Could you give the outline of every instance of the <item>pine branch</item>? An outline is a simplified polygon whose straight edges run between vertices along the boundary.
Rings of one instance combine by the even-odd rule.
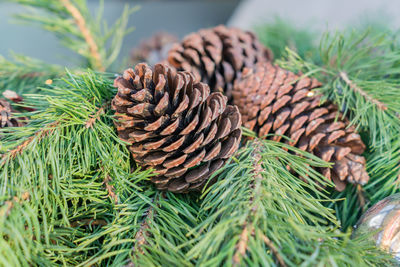
[[[16,16],[20,21],[38,23],[44,29],[54,33],[61,40],[62,44],[84,58],[84,64],[79,64],[95,70],[102,71],[108,70],[116,61],[121,50],[123,38],[134,29],[127,27],[129,17],[137,8],[129,8],[127,5],[118,20],[109,29],[106,22],[102,20],[103,5],[101,0],[97,16],[93,17],[88,9],[86,1],[68,0],[60,0],[56,1],[50,0],[8,0],[18,3],[27,7],[33,7],[37,10],[44,11],[44,13],[25,12]]]
[[[386,110],[388,109],[386,105],[378,100],[373,98],[369,94],[364,91],[350,80],[347,74],[347,73],[342,71],[342,72],[339,73],[340,77],[344,80],[347,85],[358,94],[365,98],[365,100],[374,104],[380,109],[385,111]]]
[[[70,13],[74,19],[86,42],[87,42],[91,54],[94,59],[94,68],[100,71],[105,71],[105,67],[103,66],[101,57],[98,50],[98,47],[92,36],[91,32],[89,30],[86,25],[86,22],[84,18],[78,9],[68,0],[60,0],[61,2],[64,6]]]
[[[9,90],[13,91],[19,94],[33,93],[38,92],[37,87],[42,87],[46,85],[46,81],[54,79],[54,78],[63,76],[64,72],[63,68],[59,66],[47,64],[39,60],[19,55],[13,55],[12,60],[7,60],[0,56],[0,93]]]
[[[0,222],[0,231],[5,234],[4,239],[14,241],[17,235],[25,237],[21,246],[17,243],[10,243],[0,239],[1,246],[0,255],[8,254],[6,262],[12,265],[30,264],[35,265],[39,264],[49,265],[48,262],[57,262],[64,265],[77,265],[86,261],[103,248],[97,237],[93,243],[91,248],[75,246],[86,238],[101,231],[109,229],[109,222],[115,219],[113,215],[115,205],[112,198],[107,198],[108,193],[103,188],[104,177],[114,177],[113,185],[128,178],[138,182],[150,176],[149,172],[130,172],[129,157],[124,145],[115,135],[111,111],[104,106],[104,113],[98,111],[113,97],[112,82],[90,73],[77,76],[70,75],[69,79],[53,85],[48,95],[29,95],[26,100],[37,109],[31,116],[30,124],[26,127],[13,128],[2,134],[4,148],[9,148],[3,159],[3,164],[0,170],[0,189],[1,199],[8,199],[30,191],[31,200],[27,203],[22,203],[11,210],[9,215]],[[126,190],[139,190],[135,183],[125,184],[121,192],[114,191],[119,197],[125,198]],[[21,214],[29,214],[28,223],[21,219]],[[88,121],[96,118],[89,128],[86,127]]]
[[[245,220],[243,227],[243,230],[238,241],[236,245],[236,251],[233,257],[233,265],[236,266],[240,265],[241,259],[245,256],[248,246],[248,236],[253,230],[251,219],[257,211],[257,207],[253,204],[253,205],[249,207],[251,211]],[[259,193],[259,188],[261,185],[261,180],[263,179],[261,174],[262,170],[261,161],[262,160],[259,149],[262,144],[256,139],[254,143],[255,147],[256,147],[252,154],[253,160],[253,172],[251,176],[250,188],[253,192],[253,194],[250,198],[250,203],[254,203],[254,194]]]
[[[10,213],[15,204],[13,203],[20,203],[29,199],[30,195],[29,192],[24,192],[21,196],[20,198],[14,196],[12,200],[9,200],[5,201],[0,211],[0,217],[4,218],[8,217],[8,216]]]
[[[262,234],[262,237],[265,243],[271,251],[272,251],[276,258],[279,263],[280,266],[285,267],[287,266],[279,252],[276,248],[273,242],[266,236]]]
[[[93,218],[89,219],[87,219],[79,220],[71,222],[71,227],[75,228],[84,225],[88,226],[86,225],[97,226],[95,225],[106,226],[107,224],[108,223],[104,220],[97,220]]]
[[[355,29],[332,35],[326,33],[321,37],[319,56],[322,62],[314,62],[304,59],[289,49],[285,58],[278,61],[280,65],[291,70],[300,71],[308,75],[312,75],[320,80],[325,85],[319,90],[329,99],[337,104],[344,115],[349,118],[352,124],[357,126],[368,148],[365,154],[367,161],[367,170],[371,178],[368,184],[364,186],[364,193],[362,198],[359,190],[350,188],[342,193],[335,193],[330,197],[345,200],[332,203],[326,203],[329,207],[335,209],[344,229],[353,226],[357,221],[363,209],[366,209],[386,196],[400,191],[400,187],[397,182],[400,158],[400,142],[395,137],[400,131],[400,105],[400,78],[399,73],[400,52],[396,38],[391,32],[374,29]]]
[[[107,103],[102,106],[104,107],[99,108],[95,114],[86,122],[85,127],[88,128],[92,128],[96,120],[100,119],[100,116],[104,114],[105,112],[105,107],[110,105]]]
[[[151,206],[146,212],[145,218],[144,219],[138,231],[135,236],[136,243],[133,249],[133,251],[134,255],[137,250],[140,254],[143,254],[145,252],[140,248],[144,245],[147,244],[146,239],[147,234],[146,231],[149,227],[150,220],[152,220],[154,215],[154,208]]]
[[[115,204],[118,204],[118,197],[116,193],[115,194],[115,189],[113,185],[110,185],[110,181],[112,181],[111,177],[108,174],[104,180],[104,183],[110,199],[113,199]]]
[[[332,210],[325,208],[322,203],[329,200],[318,188],[318,183],[327,184],[309,167],[320,163],[317,159],[305,153],[278,143],[257,140],[249,144],[239,152],[237,159],[218,173],[219,179],[204,194],[204,200],[199,215],[202,220],[198,226],[190,232],[195,242],[189,242],[190,249],[187,255],[190,259],[196,259],[196,264],[204,266],[218,266],[230,261],[237,265],[251,265],[270,266],[277,263],[282,266],[317,265],[325,266],[364,265],[376,266],[385,261],[389,264],[390,260],[376,257],[382,254],[363,240],[351,241],[348,234],[339,233],[330,227],[326,223],[336,224]],[[294,176],[285,167],[289,162],[298,176],[305,178],[307,182]],[[252,186],[257,180],[258,186]],[[303,157],[295,156],[296,152]]]
[[[143,255],[145,251],[141,248],[149,243],[145,239],[149,237],[149,233],[147,232],[150,227],[151,222],[153,219],[155,214],[154,207],[154,203],[156,198],[160,197],[159,195],[155,197],[154,197],[151,204],[147,210],[146,210],[144,219],[143,219],[139,229],[138,230],[135,235],[135,242],[132,251],[133,256],[135,257],[139,254]],[[125,266],[130,267],[134,267],[135,265],[133,261],[131,261]]]

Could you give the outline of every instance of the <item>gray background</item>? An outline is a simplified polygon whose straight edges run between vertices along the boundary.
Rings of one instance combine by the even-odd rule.
[[[205,1],[187,0],[139,1],[105,0],[105,17],[110,23],[118,17],[126,3],[133,5],[140,5],[141,9],[132,15],[129,26],[135,26],[136,30],[126,37],[121,55],[127,55],[132,47],[136,45],[140,39],[147,37],[158,31],[167,31],[182,36],[203,27],[208,27],[224,23],[250,29],[255,25],[273,20],[275,16],[279,16],[301,26],[309,25],[319,30],[340,28],[345,25],[357,23],[364,19],[380,20],[387,24],[397,27],[400,23],[400,0],[292,0],[246,0],[242,1],[236,0],[213,0]],[[42,30],[33,25],[27,25],[13,24],[12,14],[26,10],[14,4],[5,3],[0,1],[0,54],[7,57],[11,51],[39,58],[51,63],[57,63],[69,66],[73,64],[75,59],[73,54],[61,46],[52,34]],[[91,10],[95,10],[99,0],[88,0]]]

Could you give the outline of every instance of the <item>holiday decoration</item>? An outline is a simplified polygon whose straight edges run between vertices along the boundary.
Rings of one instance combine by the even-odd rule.
[[[174,192],[184,192],[200,188],[215,171],[224,165],[225,161],[237,150],[241,136],[241,117],[237,107],[228,105],[226,97],[219,92],[210,94],[210,89],[206,84],[195,82],[193,75],[187,72],[176,72],[166,64],[156,64],[153,70],[147,64],[138,64],[135,68],[126,70],[123,75],[115,80],[115,85],[118,89],[118,93],[112,102],[112,106],[118,118],[117,129],[120,138],[130,143],[129,148],[133,157],[140,166],[154,168],[159,175],[151,179],[159,189],[167,189]]]
[[[355,227],[355,230],[353,236],[356,237],[365,234],[370,234],[376,232],[371,238],[376,244],[378,246],[394,255],[396,259],[400,261],[400,194],[397,193],[382,200],[373,206],[364,213]]]
[[[258,62],[265,62],[272,59],[272,53],[262,45],[254,34],[250,32],[245,32],[236,28],[230,28],[221,25],[214,28],[201,30],[191,34],[184,38],[182,42],[173,46],[168,55],[168,62],[173,66],[179,70],[191,71],[195,76],[197,81],[201,81],[208,84],[213,92],[224,92],[230,102],[234,80],[241,76],[242,70],[246,67],[252,67]]]
[[[260,136],[265,136],[269,134],[276,134],[272,139],[277,141],[281,140],[283,134],[287,136],[292,140],[285,140],[286,143],[312,153],[327,161],[334,163],[333,168],[325,168],[321,170],[324,175],[335,183],[337,190],[342,191],[345,187],[345,182],[364,184],[368,181],[369,177],[365,169],[365,159],[360,155],[364,152],[365,146],[353,127],[348,127],[348,121],[340,115],[336,106],[328,102],[321,103],[321,96],[312,90],[322,86],[316,79],[301,77],[270,63],[260,63],[253,69],[245,69],[241,80],[235,84],[233,95],[234,102],[239,108],[244,126],[254,131]]]
[[[139,46],[133,49],[131,53],[131,60],[133,63],[146,62],[151,65],[164,61],[167,57],[168,51],[172,47],[173,43],[178,42],[178,38],[174,35],[164,32],[158,32],[149,38],[142,41]]]
[[[3,99],[0,99],[0,128],[11,127],[18,127],[23,125],[23,119],[21,118],[15,118],[12,114],[14,111],[11,106],[10,103]]]
[[[50,0],[19,1],[22,12],[14,18],[29,24],[37,24],[54,35],[76,60],[68,61],[68,71],[64,65],[51,64],[23,55],[0,55],[0,92],[10,105],[0,102],[1,121],[6,128],[0,128],[0,266],[325,266],[393,266],[394,257],[380,248],[386,249],[397,256],[397,203],[377,209],[379,214],[358,225],[353,238],[351,230],[360,218],[359,214],[366,203],[375,203],[399,190],[400,133],[400,50],[395,40],[396,32],[380,23],[367,29],[357,28],[321,35],[310,27],[299,29],[297,21],[282,19],[280,23],[256,27],[263,44],[274,49],[280,66],[306,75],[296,75],[271,64],[271,55],[251,33],[221,26],[192,34],[169,52],[169,63],[155,52],[143,59],[155,65],[140,64],[122,74],[115,73],[130,55],[120,55],[120,48],[129,45],[123,39],[134,25],[141,33],[155,27],[183,31],[180,27],[194,24],[175,3],[162,12],[176,11],[182,25],[171,22],[166,15],[162,20],[153,3],[141,10],[135,26],[129,16],[136,8],[128,6],[111,27],[102,17],[102,8],[92,10],[96,1]],[[340,193],[330,187],[322,188],[321,174],[331,175],[340,190],[349,181],[363,184],[368,178],[364,169],[363,144],[351,124],[362,133],[370,180],[365,186],[348,186]],[[268,138],[241,137],[242,115],[247,127]],[[20,33],[8,30],[0,43],[1,52],[9,50],[5,45]],[[199,14],[209,10],[199,8],[198,25],[212,24],[212,17]],[[177,194],[165,191],[186,192],[202,188],[202,194]],[[30,107],[29,120],[19,119],[26,113],[16,113]],[[327,170],[318,157],[330,161],[333,168]],[[365,231],[378,242],[378,246],[366,239]],[[316,74],[323,87],[314,79],[302,77]],[[0,11],[8,8],[0,0]],[[52,45],[43,39],[42,48]],[[113,1],[109,7],[125,1]],[[39,39],[22,34],[28,40]],[[264,17],[271,20],[271,10]],[[9,127],[22,122],[23,127]],[[233,96],[240,107],[233,105]]]

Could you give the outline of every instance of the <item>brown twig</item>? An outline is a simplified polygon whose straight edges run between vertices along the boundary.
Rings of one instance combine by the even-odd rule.
[[[248,217],[243,225],[243,229],[240,235],[239,241],[236,245],[236,251],[234,255],[232,261],[234,266],[239,266],[241,259],[245,255],[248,248],[248,236],[252,231],[252,226],[250,222],[248,222]],[[255,149],[253,153],[253,159],[254,159],[253,163],[254,167],[252,178],[253,178],[252,186],[253,188],[252,192],[254,193],[256,191],[254,187],[257,183],[263,179],[261,174],[262,172],[261,160],[262,160],[260,153],[260,147],[262,146],[256,138],[254,142]],[[257,208],[256,205],[252,205],[251,212],[248,216],[255,213]],[[252,203],[254,199],[254,196],[251,196],[250,201]]]
[[[147,210],[145,219],[143,220],[141,225],[135,236],[135,238],[136,242],[134,247],[133,248],[133,252],[137,251],[141,254],[145,253],[141,247],[147,243],[146,238],[147,234],[148,236],[147,230],[150,226],[149,225],[151,219],[153,218],[154,214],[154,208],[155,207],[151,206]]]
[[[248,226],[246,223],[243,228],[243,230],[240,236],[239,242],[236,245],[236,251],[233,257],[233,265],[236,266],[240,264],[240,261],[241,259],[245,254],[247,250],[248,240]]]
[[[387,110],[387,106],[383,103],[369,95],[368,93],[363,90],[351,81],[348,76],[347,73],[343,72],[339,72],[341,73],[339,74],[342,80],[355,92],[359,94],[364,97],[364,99],[376,105],[379,109],[383,110]]]
[[[42,72],[30,72],[32,73],[28,73],[21,75],[21,78],[34,78],[41,77],[47,75],[46,73]]]
[[[110,181],[112,181],[111,177],[108,175],[107,175],[103,183],[104,183],[106,188],[108,192],[108,196],[112,199],[113,199],[115,204],[118,204],[118,197],[116,193],[115,194],[115,190],[114,186],[109,184]]]
[[[74,221],[70,224],[70,226],[76,228],[74,227],[83,226],[93,225],[106,226],[107,224],[107,222],[105,220],[101,219],[87,218],[89,219],[85,219]]]
[[[17,203],[21,203],[24,201],[28,200],[30,196],[29,192],[24,192],[21,196],[20,198],[14,196],[12,200],[8,200],[4,202],[4,208],[0,210],[0,217],[2,218],[7,217],[10,213],[16,202]]]
[[[94,62],[95,68],[96,68],[101,71],[105,71],[105,69],[102,63],[102,60],[98,50],[98,47],[95,41],[86,25],[86,22],[84,18],[78,9],[68,0],[60,0],[61,2],[68,11],[72,16],[74,18],[75,22],[79,29],[81,31],[84,38],[89,47],[89,50],[91,54],[95,61]]]
[[[98,109],[98,110],[94,115],[90,116],[90,119],[86,122],[85,127],[88,128],[92,128],[96,120],[100,119],[100,117],[103,113],[104,115],[104,108],[102,107]]]
[[[44,137],[49,135],[53,133],[55,129],[55,127],[59,124],[58,120],[57,122],[50,123],[48,126],[35,133],[35,134],[27,139],[21,144],[19,145],[15,148],[2,155],[3,158],[7,157],[11,158],[15,158],[18,154],[21,154],[28,145],[36,138],[38,138],[38,142],[40,142]],[[5,163],[3,160],[3,164]]]
[[[287,266],[285,262],[277,249],[274,244],[268,237],[261,233],[264,242],[269,248],[274,255],[280,266],[284,267],[288,267]]]
[[[142,248],[143,245],[147,244],[146,237],[150,234],[148,234],[147,230],[150,226],[150,220],[154,217],[155,213],[153,204],[147,210],[145,213],[145,218],[144,218],[138,231],[136,232],[135,237],[136,242],[135,243],[132,249],[133,255],[134,257],[136,251],[141,254],[145,254]],[[135,267],[135,264],[131,261],[124,267]],[[155,199],[154,197],[153,202],[154,204],[156,197]]]
[[[357,194],[360,204],[361,209],[364,210],[366,202],[363,190],[361,185],[359,183],[357,186]]]

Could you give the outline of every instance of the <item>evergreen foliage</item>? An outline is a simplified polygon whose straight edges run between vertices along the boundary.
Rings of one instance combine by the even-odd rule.
[[[366,152],[367,168],[372,180],[362,189],[350,188],[345,192],[332,197],[337,198],[345,198],[349,203],[345,204],[341,203],[336,207],[338,215],[342,220],[342,226],[347,227],[355,224],[360,212],[366,208],[365,204],[374,204],[384,197],[399,191],[398,179],[400,170],[400,159],[399,155],[400,147],[397,136],[400,130],[400,107],[399,66],[400,52],[395,34],[389,31],[384,32],[378,31],[373,28],[369,28],[362,30],[352,30],[332,35],[326,33],[321,38],[319,53],[322,63],[319,64],[301,59],[294,51],[288,49],[286,59],[279,60],[278,64],[293,70],[302,71],[307,75],[317,76],[325,85],[320,89],[324,95],[339,105],[343,114],[351,118],[351,123],[357,126],[363,137],[364,141],[368,146],[369,151]]]
[[[11,90],[16,92],[19,94],[36,92],[37,86],[44,86],[46,81],[63,75],[64,70],[60,66],[47,64],[39,60],[20,55],[14,55],[13,60],[8,60],[1,56],[0,57],[0,92],[4,92],[6,90]]]
[[[350,226],[354,225],[363,209],[398,190],[400,143],[397,137],[400,129],[399,115],[399,51],[392,32],[365,31],[323,36],[319,52],[310,41],[303,42],[313,34],[277,22],[266,27],[270,34],[285,26],[288,33],[265,41],[284,56],[277,61],[284,67],[318,77],[326,85],[320,90],[329,98],[343,107],[343,111],[360,130],[369,149],[366,154],[371,181],[362,189],[350,185],[343,193],[334,193],[331,184],[311,167],[328,165],[316,157],[281,143],[257,139],[252,132],[246,131],[252,140],[246,143],[227,165],[215,173],[216,181],[202,193],[176,194],[156,190],[150,182],[151,170],[143,170],[132,161],[124,143],[116,135],[110,102],[116,92],[113,83],[114,75],[94,71],[109,69],[119,50],[129,13],[129,9],[103,38],[99,20],[91,18],[85,1],[16,0],[17,2],[47,11],[46,15],[21,15],[22,20],[39,22],[43,27],[56,33],[65,45],[83,56],[86,62],[70,72],[60,67],[45,64],[23,57],[0,64],[0,90],[12,88],[25,95],[25,103],[36,110],[21,115],[30,117],[28,126],[1,130],[0,151],[0,264],[7,266],[219,266],[394,266],[390,257],[369,242],[366,235],[352,240]],[[75,22],[70,10],[79,10],[98,48],[100,62],[81,28]],[[107,38],[115,33],[114,50],[107,50]],[[287,50],[280,50],[283,44],[292,43]],[[54,82],[47,86],[42,85],[49,78]],[[32,73],[43,73],[43,76],[25,76]],[[78,71],[87,66],[94,70]],[[75,9],[67,8],[70,3]]]
[[[37,23],[44,29],[54,33],[60,39],[62,44],[76,53],[82,56],[85,61],[82,66],[91,68],[94,70],[104,71],[110,68],[118,56],[125,35],[132,31],[132,28],[128,29],[127,25],[130,14],[137,10],[137,7],[132,8],[126,7],[118,20],[110,28],[102,17],[104,9],[102,0],[100,6],[97,12],[96,16],[92,16],[88,8],[85,0],[61,0],[57,1],[49,0],[11,0],[14,2],[22,4],[26,6],[33,7],[33,11],[15,15],[18,20],[29,23]]]

